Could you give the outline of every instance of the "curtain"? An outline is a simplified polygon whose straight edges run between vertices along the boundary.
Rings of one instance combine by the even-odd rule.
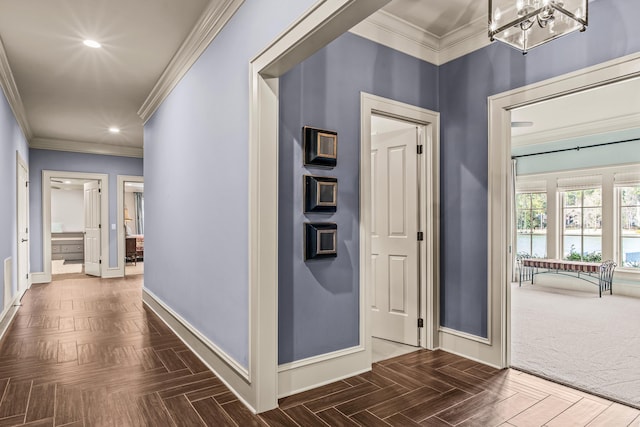
[[[136,217],[136,226],[138,234],[144,234],[144,198],[142,192],[133,192]]]
[[[512,281],[518,281],[518,275],[516,262],[517,252],[517,235],[516,194],[517,163],[517,159],[512,159],[511,172],[511,186],[510,190],[511,194],[511,204],[510,208],[511,212],[511,237],[510,241],[511,257],[511,261]]]

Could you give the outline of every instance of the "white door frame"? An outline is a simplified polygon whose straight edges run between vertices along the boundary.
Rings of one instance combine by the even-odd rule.
[[[371,360],[371,321],[369,313],[371,303],[368,288],[372,277],[371,248],[371,116],[375,114],[413,123],[421,127],[420,138],[424,148],[423,155],[419,157],[420,163],[420,221],[425,238],[420,247],[420,311],[419,316],[425,321],[420,333],[421,348],[434,349],[438,347],[439,305],[439,229],[440,191],[439,180],[440,162],[439,113],[393,100],[361,92],[360,199],[360,312],[364,314],[366,349]]]
[[[125,276],[125,238],[124,215],[124,195],[125,197],[124,186],[125,182],[129,182],[144,183],[144,176],[117,175],[117,213],[116,218],[118,242],[117,259],[118,260],[117,267],[117,275],[121,277]]]
[[[101,195],[101,253],[102,266],[101,271],[101,277],[107,277],[109,268],[109,199],[108,174],[42,170],[42,201],[43,259],[43,273],[38,283],[48,283],[52,281],[51,271],[51,179],[76,179],[95,180],[100,181]]]
[[[510,366],[511,325],[510,272],[509,240],[511,229],[511,218],[509,210],[511,195],[509,188],[511,177],[511,132],[510,125],[512,109],[567,95],[573,93],[640,76],[640,53],[636,53],[554,78],[489,97],[488,174],[488,272],[487,282],[490,307],[500,307],[500,310],[488,310],[488,328],[491,339],[490,345],[485,345],[471,342],[458,342],[482,361],[501,367]]]
[[[31,284],[30,267],[29,269],[30,253],[30,242],[27,240],[27,263],[26,261],[27,271],[23,273],[20,268],[21,263],[19,246],[20,232],[19,227],[20,207],[18,201],[20,192],[24,192],[26,200],[26,224],[28,229],[30,229],[29,214],[29,193],[28,189],[29,175],[29,169],[27,164],[17,150],[16,153],[16,229],[17,233],[16,238],[16,245],[18,246],[16,252],[17,256],[16,263],[16,271],[17,283],[16,294],[19,295],[28,289]],[[27,186],[25,187],[20,186],[19,173],[20,175],[20,166],[25,169],[27,176]],[[21,287],[20,284],[23,283],[20,276],[24,273],[28,276],[25,278],[26,282],[25,286]],[[5,305],[9,302],[5,301]]]

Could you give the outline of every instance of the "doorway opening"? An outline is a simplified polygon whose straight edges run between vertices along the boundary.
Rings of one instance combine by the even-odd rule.
[[[43,278],[38,282],[45,283],[51,282],[53,264],[62,269],[72,270],[71,274],[87,274],[99,277],[103,277],[108,269],[109,262],[108,191],[108,175],[104,174],[44,170],[42,186],[43,198],[42,220],[43,236]]]
[[[521,370],[636,407],[640,407],[640,376],[632,361],[640,351],[635,328],[625,328],[640,321],[637,310],[640,263],[635,261],[640,253],[640,129],[636,121],[640,114],[640,98],[626,96],[640,91],[640,78],[608,84],[517,108],[511,111],[512,124],[529,123],[526,127],[511,127],[511,153],[514,160],[512,242],[516,259],[512,276],[510,320],[511,366]],[[567,265],[604,268],[608,261],[614,262],[612,294],[601,290],[599,274],[578,274],[542,268],[531,269],[521,264],[528,258],[549,259]],[[579,110],[581,114],[561,114]]]
[[[99,185],[97,180],[62,178],[51,178],[49,184],[51,191],[51,267],[52,281],[67,278],[71,275],[85,274],[85,261],[91,262],[91,258],[96,256],[90,247],[99,244],[99,227],[95,227],[90,197],[96,197],[91,194],[91,188],[97,189]],[[89,268],[89,274],[96,275],[95,258]],[[89,226],[89,244],[86,245],[87,226]],[[89,257],[86,258],[85,248],[90,252]],[[89,184],[87,193],[85,195],[85,184]],[[85,213],[85,205],[89,211]],[[98,272],[99,270],[99,255],[98,258]],[[90,199],[85,201],[85,196]]]
[[[144,274],[144,192],[144,178],[140,176],[133,176],[117,175],[117,224],[118,246],[118,269],[121,276],[131,276]]]
[[[437,347],[438,308],[437,304],[439,236],[439,131],[439,114],[423,109],[372,95],[362,94],[361,197],[361,271],[361,293],[366,301],[367,339],[371,339],[371,360],[375,362],[409,352],[421,347],[431,349]]]

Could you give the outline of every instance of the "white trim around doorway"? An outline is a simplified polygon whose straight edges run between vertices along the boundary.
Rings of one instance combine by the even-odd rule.
[[[419,284],[421,298],[419,315],[424,321],[424,326],[420,331],[420,339],[421,347],[432,349],[438,348],[439,304],[439,256],[440,240],[439,236],[440,224],[439,218],[440,206],[440,143],[439,130],[440,113],[366,93],[361,93],[360,198],[360,277],[361,313],[366,313],[364,319],[366,326],[365,338],[368,357],[371,359],[371,334],[370,319],[368,315],[371,306],[368,284],[372,281],[371,256],[371,181],[371,116],[374,114],[413,123],[419,127],[421,142],[424,148],[424,154],[421,158],[420,179],[422,184],[420,189],[421,215],[420,221],[425,237],[421,247],[420,260],[421,280]]]
[[[76,179],[95,180],[100,181],[101,195],[101,262],[102,260],[101,277],[108,277],[109,255],[109,199],[108,174],[61,171],[42,170],[42,234],[43,272],[37,275],[33,274],[33,283],[48,283],[52,281],[51,266],[52,257],[51,250],[51,178],[66,179]]]
[[[632,78],[640,77],[640,54],[636,53],[554,78],[492,96],[488,98],[488,118],[489,122],[488,147],[488,278],[488,293],[494,307],[501,307],[488,313],[492,320],[492,339],[489,345],[471,342],[459,336],[455,344],[465,348],[464,355],[473,354],[481,361],[500,367],[508,367],[510,363],[510,325],[511,317],[509,275],[511,258],[508,254],[511,223],[509,208],[510,195],[509,186],[511,179],[511,137],[510,122],[512,109],[532,104]]]

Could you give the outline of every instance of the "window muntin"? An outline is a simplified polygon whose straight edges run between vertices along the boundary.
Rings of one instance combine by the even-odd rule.
[[[545,258],[547,255],[546,249],[547,245],[547,195],[543,192],[528,192],[516,194],[516,213],[517,239],[516,246],[518,255],[526,255],[536,258]]]
[[[620,207],[619,215],[620,223],[620,236],[619,243],[620,253],[619,266],[627,268],[635,268],[640,269],[640,185],[619,187]]]
[[[563,259],[582,261],[598,262],[602,260],[602,188],[589,188],[562,192],[563,234]]]

